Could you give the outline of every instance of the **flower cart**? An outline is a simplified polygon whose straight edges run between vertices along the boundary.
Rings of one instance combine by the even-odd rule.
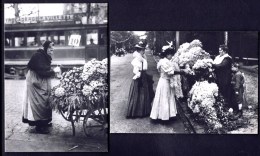
[[[85,64],[84,67],[76,68],[75,67],[71,70],[63,73],[60,80],[60,84],[52,89],[51,95],[50,99],[52,108],[57,111],[62,115],[64,119],[71,122],[73,132],[73,136],[75,136],[75,122],[83,121],[83,130],[87,136],[101,136],[107,133],[108,125],[108,103],[107,105],[108,97],[107,69],[107,60],[99,61],[93,59]]]

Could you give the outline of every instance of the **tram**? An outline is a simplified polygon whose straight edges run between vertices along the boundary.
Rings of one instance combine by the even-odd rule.
[[[49,40],[54,42],[55,46],[55,50],[53,56],[52,65],[55,66],[59,65],[64,68],[70,68],[76,66],[81,66],[85,64],[85,62],[93,58],[100,60],[107,58],[107,24],[90,24],[86,25],[80,24],[75,24],[75,21],[71,21],[69,22],[31,23],[29,24],[5,24],[5,32],[4,30],[5,40],[4,54],[5,64],[5,73],[14,74],[13,72],[23,74],[25,73],[27,64],[32,55],[40,48],[44,41]],[[79,46],[69,46],[69,43],[71,35],[81,35]]]

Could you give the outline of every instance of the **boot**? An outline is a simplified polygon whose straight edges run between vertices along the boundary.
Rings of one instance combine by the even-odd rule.
[[[49,127],[36,126],[36,128],[35,128],[37,133],[42,134],[46,134],[50,133],[50,132],[48,128]]]

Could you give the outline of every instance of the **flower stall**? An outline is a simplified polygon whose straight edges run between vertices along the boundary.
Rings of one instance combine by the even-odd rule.
[[[53,109],[61,113],[61,114],[66,120],[71,122],[73,130],[73,135],[75,135],[75,129],[74,122],[79,122],[83,117],[83,125],[84,131],[87,136],[92,136],[96,135],[101,131],[106,132],[108,127],[107,120],[108,111],[107,107],[108,95],[108,78],[107,59],[100,61],[93,59],[87,62],[83,67],[76,68],[76,67],[62,74],[59,85],[53,88],[51,93],[50,100],[51,105]]]
[[[205,129],[207,133],[225,133],[228,131],[236,129],[238,125],[232,118],[232,113],[229,112],[228,108],[224,108],[224,101],[223,97],[219,93],[219,89],[215,81],[216,79],[214,71],[212,68],[213,61],[210,57],[209,53],[202,49],[203,45],[200,41],[196,39],[189,43],[183,43],[179,48],[173,57],[171,61],[175,63],[175,69],[187,69],[190,71],[188,75],[182,75],[180,79],[176,79],[176,84],[180,86],[181,85],[182,92],[184,97],[187,97],[188,108],[190,109],[195,120],[205,125]],[[176,63],[178,67],[176,68]]]

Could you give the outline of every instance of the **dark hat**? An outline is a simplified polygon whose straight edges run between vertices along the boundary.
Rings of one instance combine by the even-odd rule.
[[[146,48],[145,47],[145,45],[141,40],[139,43],[135,45],[135,48],[142,49]]]
[[[50,43],[52,43],[52,42],[47,40],[47,41],[44,42],[42,46],[47,49],[48,48]]]

